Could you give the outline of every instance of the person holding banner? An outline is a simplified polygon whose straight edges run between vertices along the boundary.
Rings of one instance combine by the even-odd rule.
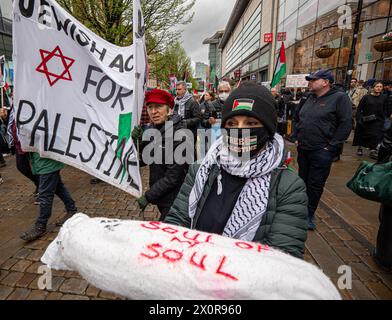
[[[77,212],[75,202],[72,198],[68,190],[62,181],[60,173],[61,169],[63,169],[65,165],[54,160],[43,158],[37,153],[30,153],[33,174],[39,176],[39,195],[40,209],[38,218],[32,228],[21,235],[20,238],[27,242],[32,242],[42,237],[46,233],[48,221],[52,215],[52,209],[54,197],[56,195],[61,199],[64,204],[67,213],[60,218],[56,223],[57,226],[61,226]]]
[[[174,136],[177,131],[183,128],[181,118],[177,116],[169,117],[170,110],[174,105],[174,98],[166,91],[156,89],[146,94],[145,102],[152,126],[145,131],[156,129],[159,134],[159,141],[144,143],[140,143],[140,154],[144,155],[143,151],[148,146],[160,146],[152,151],[155,154],[146,153],[141,162],[150,163],[150,188],[138,201],[140,209],[144,211],[149,204],[157,205],[161,215],[160,221],[163,221],[170,209],[176,197],[185,178],[188,168],[188,164],[177,164],[175,159],[173,159],[174,153],[180,142],[174,141]],[[137,126],[132,133],[132,137],[135,143],[141,140],[143,133],[143,129]],[[166,160],[168,157],[174,160],[171,164]],[[190,141],[193,141],[193,137],[189,137]],[[193,157],[193,153],[189,156]]]
[[[307,197],[305,184],[298,176],[288,168],[283,137],[277,134],[277,114],[275,106],[275,100],[267,88],[251,83],[244,83],[233,92],[224,103],[222,114],[223,135],[211,148],[201,165],[195,164],[191,166],[184,184],[165,221],[170,224],[221,235],[239,240],[257,242],[271,246],[299,258],[303,257],[307,232]],[[244,159],[245,152],[248,156]]]

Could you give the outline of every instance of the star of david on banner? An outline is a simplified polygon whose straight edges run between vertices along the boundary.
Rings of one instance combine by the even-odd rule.
[[[42,60],[41,64],[36,69],[37,72],[45,74],[50,85],[52,87],[60,80],[72,81],[72,77],[70,71],[71,66],[75,63],[74,59],[65,56],[58,45],[53,51],[47,51],[40,48],[40,53]],[[55,57],[60,58],[60,64],[64,69],[59,75],[49,70],[48,63],[51,61],[58,61],[59,59],[55,59]],[[53,67],[53,65],[50,66]]]

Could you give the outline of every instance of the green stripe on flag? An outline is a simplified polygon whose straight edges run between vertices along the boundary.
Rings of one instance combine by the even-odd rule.
[[[121,114],[119,118],[118,140],[117,149],[117,158],[121,160],[121,156],[125,145],[129,140],[131,136],[131,131],[133,114],[131,113],[127,113],[129,114]],[[123,169],[121,183],[122,183],[125,176],[126,170],[125,166]]]
[[[279,84],[281,80],[284,76],[286,73],[286,64],[284,64],[280,66],[280,68],[276,74],[275,74],[271,84],[271,88],[273,88],[278,84]]]

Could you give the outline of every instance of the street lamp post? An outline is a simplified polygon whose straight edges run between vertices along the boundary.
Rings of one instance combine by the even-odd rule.
[[[361,18],[363,6],[363,0],[359,0],[358,5],[354,30],[352,45],[350,53],[346,76],[345,87],[348,91],[349,89],[353,74],[356,51],[356,47],[358,39]]]

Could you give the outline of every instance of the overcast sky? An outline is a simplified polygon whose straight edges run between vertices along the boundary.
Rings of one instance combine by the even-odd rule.
[[[196,0],[195,6],[193,8],[195,15],[191,24],[182,27],[183,31],[183,45],[188,55],[192,60],[194,62],[203,62],[208,64],[208,45],[203,45],[202,43],[205,39],[214,35],[216,31],[225,28],[235,4],[236,0]]]

